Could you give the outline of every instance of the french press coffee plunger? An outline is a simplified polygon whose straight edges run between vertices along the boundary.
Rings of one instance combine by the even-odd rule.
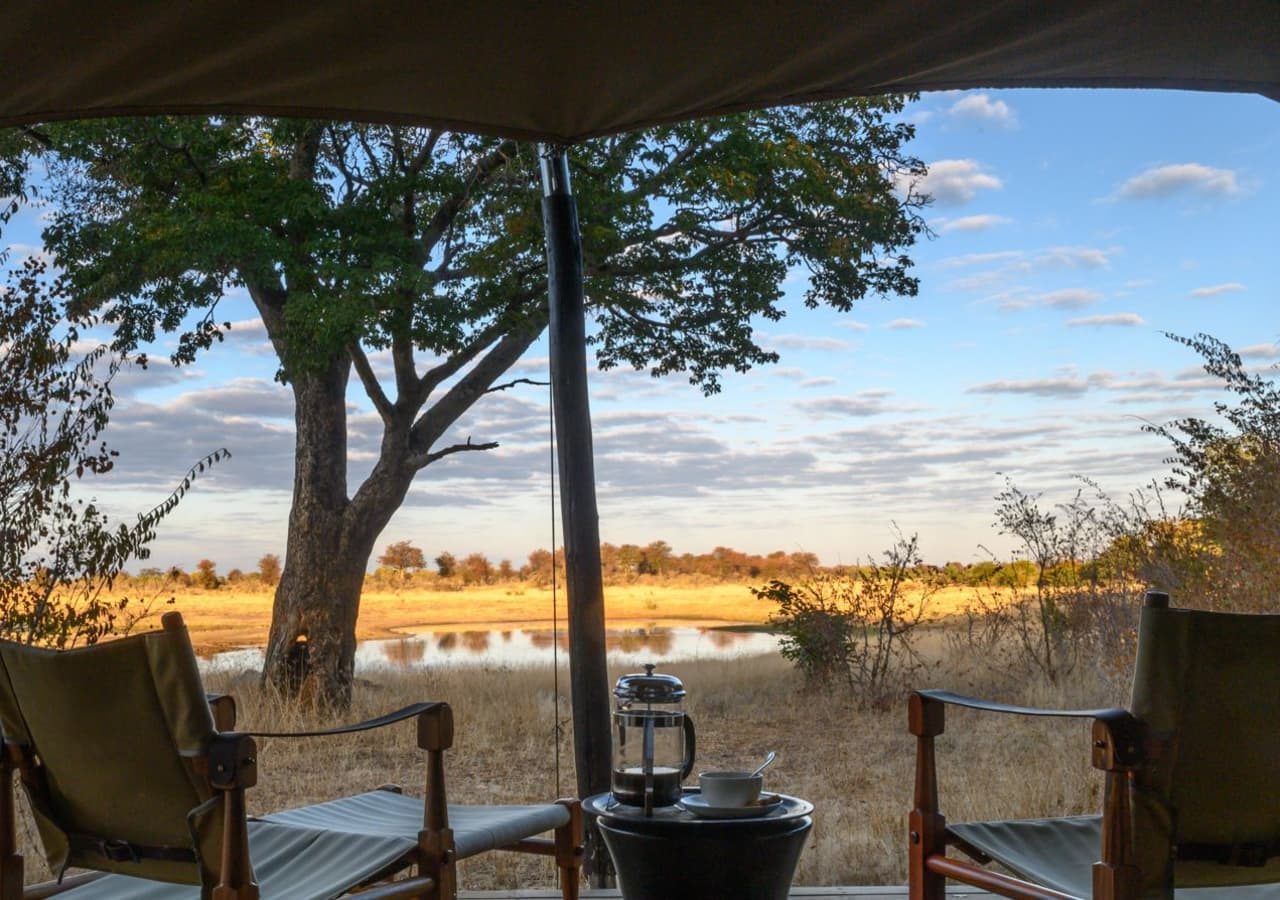
[[[680,800],[682,783],[692,770],[695,752],[695,733],[692,721],[681,708],[686,693],[683,683],[674,675],[654,674],[654,664],[645,664],[645,673],[626,674],[619,679],[615,688],[616,708],[613,714],[614,733],[612,793],[619,803],[643,808],[645,815],[651,815],[655,807],[669,806]]]

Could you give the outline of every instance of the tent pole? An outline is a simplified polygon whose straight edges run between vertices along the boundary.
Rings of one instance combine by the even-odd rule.
[[[567,153],[565,147],[545,144],[539,146],[543,187],[542,207],[548,262],[550,361],[561,494],[561,511],[567,583],[571,697],[578,796],[583,797],[609,791],[611,763],[610,707],[605,640],[605,626],[599,529],[588,396],[581,236],[569,176]],[[594,885],[605,867],[588,864]]]

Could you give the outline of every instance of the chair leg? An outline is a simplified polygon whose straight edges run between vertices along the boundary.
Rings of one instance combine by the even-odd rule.
[[[575,799],[560,799],[556,803],[567,808],[570,814],[570,822],[556,829],[554,834],[556,863],[558,868],[563,900],[576,900],[579,896],[582,863],[584,854],[584,820],[580,802]]]
[[[913,693],[909,699],[909,730],[917,739],[914,805],[909,817],[909,900],[945,900],[945,877],[928,869],[928,860],[932,855],[945,853],[946,828],[944,816],[939,812],[934,738],[945,731],[945,706],[923,695]]]
[[[224,792],[223,829],[223,843],[219,884],[214,887],[211,894],[212,900],[259,900],[260,895],[259,888],[254,878],[249,852],[244,787],[237,787]]]
[[[437,831],[423,830],[419,835],[420,860],[418,868],[419,874],[432,878],[435,885],[431,893],[424,895],[432,900],[456,900],[457,894],[456,853],[452,829],[444,828]]]

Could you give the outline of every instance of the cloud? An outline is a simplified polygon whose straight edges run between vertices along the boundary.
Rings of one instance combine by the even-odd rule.
[[[882,389],[873,389],[859,392],[854,395],[835,396],[796,401],[794,406],[805,414],[816,417],[868,417],[892,411],[884,402],[893,392]]]
[[[967,233],[985,231],[1000,225],[1009,224],[1012,220],[1003,216],[992,214],[982,214],[950,219],[939,219],[936,229],[941,233],[963,232]]]
[[[1051,378],[1020,380],[998,380],[977,384],[966,389],[966,393],[981,394],[1003,394],[1030,395],[1046,397],[1069,397],[1082,395],[1088,391],[1090,386],[1088,382],[1076,377],[1063,376]]]
[[[1092,290],[1080,288],[1069,288],[1040,294],[1035,298],[1039,305],[1054,309],[1080,309],[1098,302],[1103,298],[1103,294]]]
[[[228,323],[230,327],[225,333],[225,337],[229,340],[251,340],[264,341],[268,340],[265,324],[259,316],[251,319],[236,320]]]
[[[987,124],[1009,129],[1017,128],[1017,116],[1004,100],[994,100],[984,92],[964,96],[951,106],[947,113],[952,118],[979,124]]]
[[[926,327],[926,323],[921,320],[910,318],[898,318],[886,323],[885,328],[893,330],[904,330],[917,329]]]
[[[799,386],[802,388],[812,388],[833,385],[838,382],[835,378],[827,376],[821,376],[803,380]]]
[[[970,159],[946,159],[937,161],[929,165],[927,175],[913,183],[917,191],[930,195],[939,205],[961,205],[970,201],[982,190],[995,190],[1004,187],[999,178],[983,171],[980,163]]]
[[[1280,359],[1280,345],[1273,343],[1260,343],[1241,348],[1238,352],[1241,357],[1253,359]]]
[[[862,322],[854,320],[842,320],[835,323],[835,327],[856,332],[863,332],[868,330],[869,326]]]
[[[1018,250],[998,251],[964,254],[945,258],[938,263],[943,269],[959,268],[1000,263],[1006,264],[1019,262],[1026,259],[1028,253]]]
[[[834,338],[818,337],[803,335],[777,335],[766,338],[771,346],[780,348],[798,350],[837,351],[847,350],[851,347],[846,341]]]
[[[1080,327],[1106,327],[1110,326],[1125,327],[1135,327],[1145,325],[1145,320],[1139,315],[1135,313],[1118,313],[1120,314],[1098,315],[1068,320],[1066,325],[1073,328]]]
[[[1110,265],[1110,258],[1120,251],[1116,248],[1100,248],[1063,246],[1050,248],[1040,252],[1034,260],[1038,265],[1071,268],[1097,269],[1106,268]]]
[[[1220,284],[1202,287],[1194,289],[1189,294],[1191,297],[1200,298],[1212,297],[1230,293],[1242,292],[1246,290],[1246,286],[1238,282],[1230,282]]]
[[[1139,200],[1163,198],[1181,192],[1188,192],[1215,197],[1235,196],[1241,192],[1236,173],[1231,170],[1216,168],[1197,163],[1184,163],[1152,167],[1124,182],[1115,192],[1114,197],[1124,200]]]

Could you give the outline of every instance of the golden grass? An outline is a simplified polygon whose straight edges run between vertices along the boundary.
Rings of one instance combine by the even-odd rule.
[[[760,760],[770,748],[782,754],[768,774],[766,788],[805,797],[816,803],[815,823],[797,872],[797,884],[893,884],[905,881],[906,817],[912,794],[913,743],[906,731],[905,703],[886,712],[860,711],[843,692],[807,693],[788,663],[776,656],[671,665],[690,690],[687,706],[698,727],[698,768],[739,767]],[[572,734],[560,735],[561,785],[556,785],[556,721],[569,725],[567,697],[555,698],[550,666],[530,669],[451,669],[382,674],[357,684],[351,719],[367,717],[419,699],[447,699],[455,710],[458,736],[446,760],[451,801],[465,803],[538,802],[573,793]],[[947,735],[940,739],[940,780],[944,811],[953,819],[1083,812],[1098,809],[1101,782],[1089,764],[1088,725],[1020,721],[959,711],[950,716]],[[409,724],[357,736],[299,741],[266,738],[260,742],[260,784],[249,793],[252,811],[264,811],[313,802],[393,782],[421,795],[425,769]],[[547,861],[522,855],[489,853],[461,865],[463,886],[472,890],[551,886],[555,879]],[[223,676],[211,680],[209,688],[230,690],[240,701],[242,727],[281,729],[332,724],[297,712],[258,688],[254,678]],[[1031,691],[1005,699],[1051,704],[1102,705],[1116,700],[1107,684],[1084,684],[1063,689]],[[959,686],[958,677],[939,669],[927,679],[931,685]],[[32,860],[27,877],[36,881],[48,875]],[[32,830],[24,828],[28,852]]]
[[[410,588],[403,591],[365,590],[361,603],[356,635],[361,640],[394,637],[418,626],[472,628],[476,626],[518,625],[552,620],[552,590],[520,583],[449,591]],[[605,587],[606,617],[611,624],[643,623],[764,623],[777,608],[771,603],[754,597],[746,584],[638,584]],[[182,611],[198,651],[205,653],[232,648],[265,645],[271,618],[272,594],[266,591],[238,591],[225,588],[212,591],[185,588],[170,605],[159,606],[152,617],[139,623],[139,628],[158,627],[160,613],[172,607]],[[948,587],[930,600],[929,614],[943,616],[959,612],[972,596],[967,588]],[[558,594],[559,615],[563,618],[567,606],[563,589]]]

